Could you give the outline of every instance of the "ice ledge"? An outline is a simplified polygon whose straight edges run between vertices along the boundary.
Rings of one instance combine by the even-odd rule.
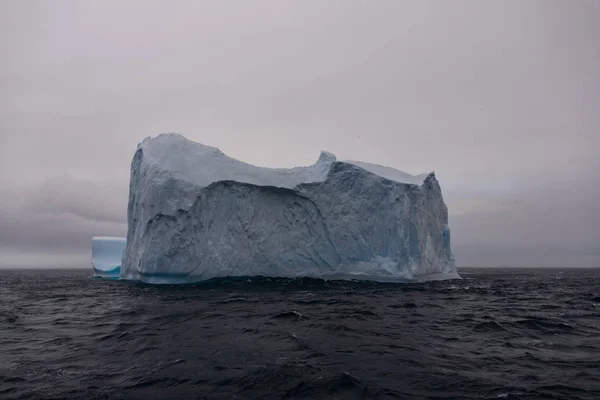
[[[103,242],[124,242],[126,239],[127,238],[119,237],[99,236],[94,236],[92,239],[92,241]]]
[[[412,175],[391,167],[381,166],[381,165],[357,161],[348,160],[343,162],[355,165],[383,178],[396,182],[409,184],[422,185],[429,176],[433,174],[433,172],[416,175]]]
[[[154,137],[148,137],[138,144],[138,151],[143,151],[143,158],[148,158],[149,164],[162,168],[192,183],[205,187],[214,182],[228,180],[264,186],[273,186],[291,189],[302,183],[322,182],[326,179],[331,167],[337,160],[335,154],[322,150],[316,163],[310,166],[302,166],[291,168],[269,168],[252,165],[227,156],[217,148],[194,142],[177,133],[164,133]],[[394,168],[365,162],[351,160],[342,162],[354,165],[383,178],[400,183],[422,185],[429,174],[412,175]],[[171,157],[176,153],[178,157]]]

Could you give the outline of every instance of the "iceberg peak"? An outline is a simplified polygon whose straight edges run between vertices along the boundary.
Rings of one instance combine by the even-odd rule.
[[[336,156],[333,154],[329,152],[325,151],[321,151],[319,158],[317,162],[318,163],[327,163],[336,162],[337,160]]]

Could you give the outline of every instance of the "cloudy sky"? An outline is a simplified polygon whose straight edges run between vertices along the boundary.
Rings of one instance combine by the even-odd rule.
[[[226,154],[260,166],[283,167],[313,164],[322,148],[343,159],[357,159],[391,166],[412,173],[436,170],[449,207],[454,251],[459,266],[600,266],[600,0],[393,1],[273,0],[239,1],[129,1],[3,0],[0,9],[0,267],[89,266],[90,239],[94,235],[125,235],[129,166],[135,147],[144,137],[166,132],[180,132],[190,139],[221,148]]]

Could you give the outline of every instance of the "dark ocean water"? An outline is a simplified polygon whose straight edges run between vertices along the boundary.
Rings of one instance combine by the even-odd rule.
[[[600,399],[600,269],[566,270],[461,269],[464,280],[415,284],[383,284],[347,281],[259,279],[214,282],[204,285],[159,287],[124,282],[90,279],[90,270],[0,270],[0,399],[353,399],[372,398],[385,399]]]

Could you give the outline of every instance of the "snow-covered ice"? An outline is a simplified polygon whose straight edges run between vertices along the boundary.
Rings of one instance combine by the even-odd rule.
[[[92,257],[91,262],[94,270],[95,276],[106,278],[119,278],[120,276],[121,264],[123,252],[126,244],[126,238],[116,237],[92,237]]]
[[[338,162],[332,153],[322,152],[315,165],[285,169],[273,169],[254,166],[228,157],[218,149],[190,141],[178,134],[163,134],[140,143],[132,161],[128,210],[128,232],[120,278],[156,283],[196,282],[217,277],[244,276],[311,277],[397,281],[458,278],[450,246],[447,209],[435,173],[414,176],[388,167],[354,161]]]

